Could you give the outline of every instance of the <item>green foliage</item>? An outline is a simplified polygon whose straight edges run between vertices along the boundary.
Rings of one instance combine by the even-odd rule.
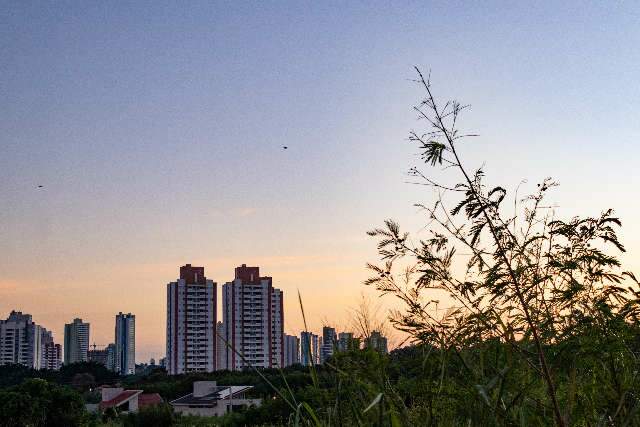
[[[65,427],[85,425],[88,419],[81,396],[71,389],[53,384],[41,379],[29,379],[20,385],[12,387],[5,391],[0,391],[0,426],[55,426]]]
[[[175,425],[177,421],[177,416],[173,413],[173,409],[169,404],[163,403],[164,404],[154,405],[141,409],[136,413],[130,413],[121,417],[121,422],[124,427],[170,427]]]
[[[263,378],[252,372],[219,372],[194,376],[168,376],[161,372],[139,377],[127,387],[150,391],[150,387],[180,395],[181,389],[187,386],[186,395],[195,379],[214,380],[228,384],[256,384],[259,391],[253,397],[263,397],[263,405],[218,417],[177,416],[167,404],[142,410],[137,414],[120,414],[105,412],[97,426],[243,426],[247,425],[304,426],[448,426],[549,425],[554,413],[546,402],[546,388],[537,371],[508,343],[496,338],[479,341],[464,348],[444,348],[426,343],[399,348],[387,356],[371,350],[357,350],[336,354],[325,364],[316,367],[317,385],[312,381],[310,370],[300,367],[277,370],[262,370],[263,375],[299,406],[292,408],[273,390],[260,383]],[[640,425],[640,416],[634,406],[640,386],[635,359],[630,354],[640,354],[640,328],[624,322],[608,324],[610,333],[604,336],[588,326],[567,340],[546,346],[545,351],[554,370],[555,384],[563,406],[570,415],[572,425],[606,425],[602,420],[609,416],[628,421],[628,426]],[[42,381],[28,379],[25,384],[0,391],[0,425],[46,425],[35,421],[41,414],[65,420],[55,425],[90,425],[86,418],[64,418],[83,408],[76,405],[69,408],[69,400],[78,403],[79,395],[71,389]],[[626,400],[620,405],[621,392]]]
[[[98,385],[107,384],[111,384],[117,381],[120,377],[114,372],[109,370],[102,364],[95,362],[80,362],[67,365],[63,365],[60,370],[56,374],[55,381],[64,384],[68,384],[81,391],[85,391]]]

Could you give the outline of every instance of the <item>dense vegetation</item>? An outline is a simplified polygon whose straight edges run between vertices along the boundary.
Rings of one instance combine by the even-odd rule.
[[[0,426],[39,425],[110,425],[114,426],[211,425],[397,425],[430,426],[483,425],[553,425],[553,411],[545,402],[545,385],[523,361],[514,355],[513,347],[496,339],[463,350],[443,349],[423,344],[400,348],[387,356],[371,351],[360,350],[336,355],[328,364],[311,370],[299,366],[281,370],[262,370],[259,375],[254,372],[228,372],[174,377],[159,369],[146,375],[120,379],[124,387],[160,393],[166,401],[189,393],[194,380],[215,380],[222,384],[254,384],[253,394],[264,398],[264,405],[218,419],[178,417],[165,405],[133,415],[108,414],[104,417],[92,417],[84,411],[81,401],[89,395],[80,385],[65,385],[65,376],[44,374],[45,380],[33,379],[43,373],[15,367],[3,367],[0,372],[4,386],[0,394]],[[555,373],[559,394],[572,389],[573,402],[562,402],[563,407],[571,408],[571,424],[576,425],[626,425],[615,420],[624,404],[618,396],[625,394],[628,403],[637,402],[640,383],[633,369],[635,361],[625,357],[625,351],[640,355],[640,329],[623,325],[615,334],[623,337],[628,349],[621,351],[606,338],[586,334],[578,338],[580,353],[569,343],[546,348],[550,364],[559,367]],[[640,415],[637,409],[626,416],[627,425],[640,425]],[[90,363],[74,366],[76,371],[84,370],[87,375],[97,375]],[[8,380],[21,385],[7,386]],[[277,387],[282,397],[275,392],[272,386]],[[611,365],[620,367],[612,372]]]
[[[342,426],[363,425],[390,426],[547,426],[640,426],[640,290],[634,275],[624,269],[616,255],[625,250],[616,233],[621,224],[610,209],[593,217],[559,218],[545,201],[555,183],[547,178],[528,197],[515,194],[509,203],[507,187],[487,184],[483,169],[469,170],[462,161],[460,144],[472,134],[459,131],[460,114],[465,107],[454,101],[437,104],[429,81],[418,71],[417,82],[425,94],[414,110],[427,126],[423,132],[411,132],[409,139],[420,147],[424,166],[410,168],[410,175],[432,192],[433,203],[417,204],[426,214],[426,234],[413,238],[390,219],[369,234],[377,239],[381,263],[369,265],[373,275],[365,284],[400,300],[404,308],[389,314],[392,325],[406,334],[410,343],[386,356],[369,349],[338,353],[321,367],[292,367],[282,370],[256,370],[169,377],[163,370],[117,379],[101,367],[90,364],[70,365],[58,373],[33,371],[20,367],[0,367],[0,425],[284,425]],[[131,415],[108,413],[98,417],[86,414],[79,402],[96,399],[90,390],[97,384],[120,382],[123,386],[158,393],[167,401],[189,393],[195,380],[214,380],[227,385],[241,384],[254,385],[253,394],[263,398],[263,405],[216,419],[176,416],[166,404]],[[441,181],[421,168],[435,168],[443,175]]]

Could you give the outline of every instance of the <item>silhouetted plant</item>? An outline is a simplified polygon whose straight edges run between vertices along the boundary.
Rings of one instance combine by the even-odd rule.
[[[556,184],[550,179],[544,180],[533,194],[521,199],[516,194],[508,205],[506,187],[487,186],[483,169],[470,170],[461,159],[460,148],[466,139],[477,136],[459,131],[460,113],[468,107],[453,100],[439,105],[433,95],[430,81],[416,68],[419,84],[426,95],[414,109],[427,126],[425,132],[410,132],[409,140],[419,146],[426,167],[441,169],[443,175],[455,172],[454,184],[448,184],[448,175],[439,180],[416,166],[408,173],[420,184],[434,189],[434,203],[416,205],[426,213],[428,236],[414,240],[393,221],[387,220],[384,226],[368,233],[379,239],[378,248],[383,264],[369,266],[374,275],[365,282],[385,294],[393,294],[404,303],[404,310],[393,313],[391,320],[395,327],[410,334],[415,341],[430,344],[439,351],[453,352],[473,378],[487,380],[473,363],[465,361],[461,351],[495,339],[510,347],[513,355],[525,362],[546,387],[546,397],[534,394],[535,385],[512,393],[513,404],[509,404],[504,383],[514,362],[506,360],[486,384],[477,384],[479,394],[498,418],[514,420],[517,401],[544,414],[550,409],[557,425],[569,424],[576,397],[575,387],[563,387],[563,397],[558,396],[558,376],[566,374],[557,366],[559,344],[571,342],[571,352],[583,351],[585,333],[593,336],[589,346],[608,338],[623,344],[624,326],[638,319],[638,283],[632,273],[623,271],[619,261],[611,251],[625,251],[616,234],[620,222],[609,209],[597,217],[575,218],[564,221],[554,218],[554,210],[544,203],[545,196]],[[598,415],[612,420],[629,415],[638,404],[637,396],[630,394],[633,379],[617,388],[616,407]],[[638,366],[634,355],[622,345],[618,347],[622,353],[605,368],[613,377],[626,361]],[[442,309],[442,295],[452,301]]]

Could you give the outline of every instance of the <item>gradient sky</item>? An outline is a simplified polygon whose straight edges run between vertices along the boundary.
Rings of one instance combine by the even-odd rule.
[[[102,345],[113,341],[114,316],[119,310],[137,314],[137,360],[164,356],[166,283],[176,279],[181,264],[204,265],[207,276],[220,284],[231,279],[237,264],[259,265],[285,293],[285,331],[298,334],[302,324],[295,291],[301,290],[311,329],[319,329],[325,319],[342,327],[363,288],[366,261],[376,261],[375,244],[364,233],[390,216],[417,232],[423,223],[412,203],[431,200],[430,192],[404,183],[406,170],[417,163],[417,149],[405,141],[409,130],[421,126],[410,108],[422,94],[412,82],[414,64],[431,70],[436,94],[472,104],[463,126],[482,135],[464,148],[464,159],[473,167],[483,163],[491,180],[513,188],[522,178],[534,183],[550,175],[562,184],[553,194],[560,216],[597,213],[603,208],[614,207],[625,225],[621,236],[629,251],[624,258],[630,268],[640,271],[640,205],[638,200],[640,141],[640,6],[634,2],[531,2],[432,2],[188,2],[45,2],[3,1],[0,12],[0,316],[5,317],[12,308],[28,312],[62,342],[63,324],[78,316],[91,323],[91,341]]]

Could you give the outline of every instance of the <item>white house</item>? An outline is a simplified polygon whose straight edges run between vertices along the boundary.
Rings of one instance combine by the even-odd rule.
[[[183,414],[205,416],[221,416],[228,412],[250,406],[260,406],[262,399],[251,399],[245,397],[245,392],[254,387],[250,386],[218,386],[215,381],[199,381],[193,383],[193,393],[192,393],[170,402],[175,411]]]

